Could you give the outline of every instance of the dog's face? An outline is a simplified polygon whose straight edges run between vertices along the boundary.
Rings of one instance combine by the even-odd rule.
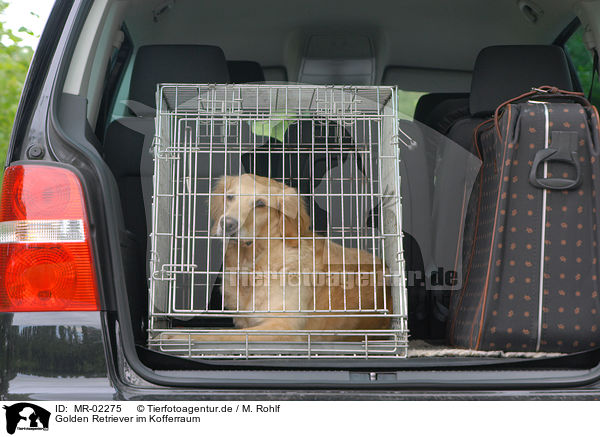
[[[250,241],[255,237],[281,237],[292,238],[307,234],[309,227],[309,219],[305,208],[296,190],[271,179],[251,174],[245,174],[241,176],[222,176],[213,188],[210,203],[212,225],[211,234],[217,236],[225,236]]]

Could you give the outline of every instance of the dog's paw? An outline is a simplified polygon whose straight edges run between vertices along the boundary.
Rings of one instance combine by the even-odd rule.
[[[190,336],[185,334],[173,334],[161,333],[155,337],[155,341],[156,340],[165,344],[180,344],[183,342],[187,343],[190,339]]]

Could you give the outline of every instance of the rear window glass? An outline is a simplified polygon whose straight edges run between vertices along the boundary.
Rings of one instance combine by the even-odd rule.
[[[398,90],[398,109],[401,117],[407,117],[412,118],[414,114],[417,104],[420,98],[427,93],[423,92]]]
[[[580,26],[567,42],[565,46],[567,52],[571,59],[582,86],[584,93],[589,93],[593,81],[592,98],[592,102],[596,107],[600,102],[600,85],[596,75],[594,80],[593,78],[593,56],[592,52],[588,50],[583,40],[584,29]]]

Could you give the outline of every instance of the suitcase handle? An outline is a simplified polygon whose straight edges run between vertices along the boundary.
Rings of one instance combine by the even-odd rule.
[[[531,184],[538,188],[554,190],[572,190],[578,188],[582,183],[582,174],[576,150],[578,136],[575,132],[553,131],[552,144],[557,146],[543,149],[538,151],[535,156],[533,161],[529,178]],[[559,162],[571,165],[575,168],[576,172],[575,179],[561,178],[542,178],[538,177],[538,172],[540,165],[552,162]]]
[[[532,88],[532,91],[523,94],[507,101],[498,106],[494,114],[493,118],[497,136],[502,143],[503,139],[500,130],[499,121],[501,112],[507,105],[529,99],[534,96],[538,99],[551,99],[562,98],[569,101],[579,103],[585,107],[592,107],[591,103],[586,99],[583,93],[562,90],[556,87],[548,86],[540,86],[542,87]]]

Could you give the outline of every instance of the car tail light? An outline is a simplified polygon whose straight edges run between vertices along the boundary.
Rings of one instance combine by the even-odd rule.
[[[4,178],[0,203],[0,312],[40,311],[94,311],[99,309],[97,289],[89,233],[89,229],[82,188],[78,177],[71,171],[60,167],[37,165],[20,165],[7,168]]]

